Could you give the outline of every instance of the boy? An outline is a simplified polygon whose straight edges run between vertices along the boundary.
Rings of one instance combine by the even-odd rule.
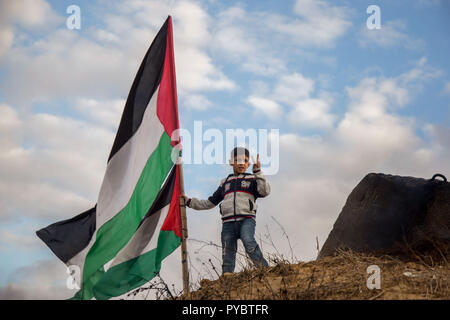
[[[252,157],[254,163],[253,168],[253,174],[245,173],[249,165],[249,151],[245,148],[237,147],[232,150],[229,162],[233,169],[233,174],[222,180],[218,188],[208,200],[191,199],[183,195],[186,201],[186,205],[190,208],[197,210],[205,210],[210,209],[216,206],[220,203],[219,207],[222,218],[222,230],[221,234],[222,248],[222,271],[223,275],[229,275],[234,271],[237,246],[237,239],[241,239],[248,255],[256,266],[268,266],[257,243],[254,238],[257,206],[255,202],[257,198],[267,196],[270,192],[270,187],[260,168],[259,155],[258,153],[256,163]]]

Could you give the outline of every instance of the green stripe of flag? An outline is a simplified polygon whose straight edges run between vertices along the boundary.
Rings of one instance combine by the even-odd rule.
[[[172,147],[170,138],[165,131],[161,136],[158,146],[148,160],[135,188],[130,200],[125,207],[106,223],[97,231],[96,240],[86,257],[83,273],[82,289],[75,296],[84,299],[91,299],[93,296],[92,288],[104,272],[102,270],[104,265],[112,259],[124,247],[134,234],[139,224],[150,208],[158,193],[173,164],[171,157]]]
[[[160,231],[159,235],[157,248],[147,252],[133,259],[124,262],[110,268],[101,278],[97,283],[93,290],[97,299],[107,299],[121,295],[143,285],[147,282],[154,278],[161,268],[161,264],[162,260],[172,253],[181,243],[181,239],[172,231]]]

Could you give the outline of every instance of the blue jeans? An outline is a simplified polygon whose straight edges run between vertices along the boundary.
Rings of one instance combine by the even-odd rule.
[[[222,257],[223,261],[222,268],[222,272],[233,272],[235,267],[235,262],[237,247],[237,240],[241,239],[246,252],[255,265],[260,266],[268,266],[267,262],[264,258],[258,245],[254,238],[256,222],[251,218],[247,218],[243,220],[235,222],[227,222],[223,224],[221,235],[222,247]]]

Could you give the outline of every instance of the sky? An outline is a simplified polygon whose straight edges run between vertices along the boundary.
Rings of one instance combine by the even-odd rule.
[[[76,292],[68,289],[66,268],[36,236],[35,231],[54,222],[72,217],[92,207],[96,202],[108,157],[131,84],[148,47],[169,14],[173,19],[175,56],[180,124],[192,134],[196,123],[201,123],[203,132],[219,132],[224,136],[228,129],[261,130],[279,133],[269,139],[279,147],[271,159],[278,159],[276,170],[266,175],[272,191],[268,198],[258,199],[256,237],[267,257],[283,257],[292,261],[309,261],[316,258],[318,249],[325,241],[350,192],[370,172],[427,178],[438,172],[450,177],[450,40],[450,0],[351,1],[347,0],[225,1],[209,0],[153,1],[149,0],[105,1],[0,0],[0,299],[66,299]],[[203,278],[216,279],[211,263],[220,270],[220,216],[217,208],[206,211],[187,210],[189,236],[188,245],[191,282],[194,286]],[[188,196],[208,198],[231,169],[226,163],[212,164],[202,162],[184,164],[185,191]],[[163,262],[161,276],[176,292],[182,289],[179,248]],[[73,11],[66,12],[72,4],[80,9],[80,28],[69,28]],[[373,11],[366,12],[370,5],[378,5],[380,28],[373,28]],[[212,138],[201,134],[191,145],[205,148]],[[236,271],[242,269],[244,262],[240,260]]]

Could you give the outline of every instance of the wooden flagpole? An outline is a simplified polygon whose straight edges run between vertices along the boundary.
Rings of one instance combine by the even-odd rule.
[[[179,157],[177,160],[177,164],[179,171],[180,197],[180,211],[182,228],[181,249],[182,274],[183,282],[183,290],[185,294],[189,293],[189,274],[187,260],[187,251],[186,240],[188,236],[187,229],[187,225],[186,208],[185,199],[180,195],[184,195],[184,185],[183,170],[181,158],[182,154],[180,149]],[[170,38],[169,43],[171,50],[171,65],[173,68],[172,72],[175,93],[174,97],[176,106],[178,105],[176,99],[176,88],[174,56],[173,44],[172,25],[172,19],[170,14],[168,18],[169,22],[168,35]],[[177,118],[177,127],[179,123]],[[177,112],[177,116],[178,118],[178,110]],[[178,143],[180,142],[178,139]]]
[[[187,261],[187,248],[186,241],[188,237],[187,225],[186,206],[184,197],[180,196],[180,210],[182,226],[181,252],[182,271],[183,283],[183,288],[184,294],[190,293],[189,282],[189,273]],[[180,189],[181,195],[184,195],[184,181],[182,163],[178,164],[179,168]]]

